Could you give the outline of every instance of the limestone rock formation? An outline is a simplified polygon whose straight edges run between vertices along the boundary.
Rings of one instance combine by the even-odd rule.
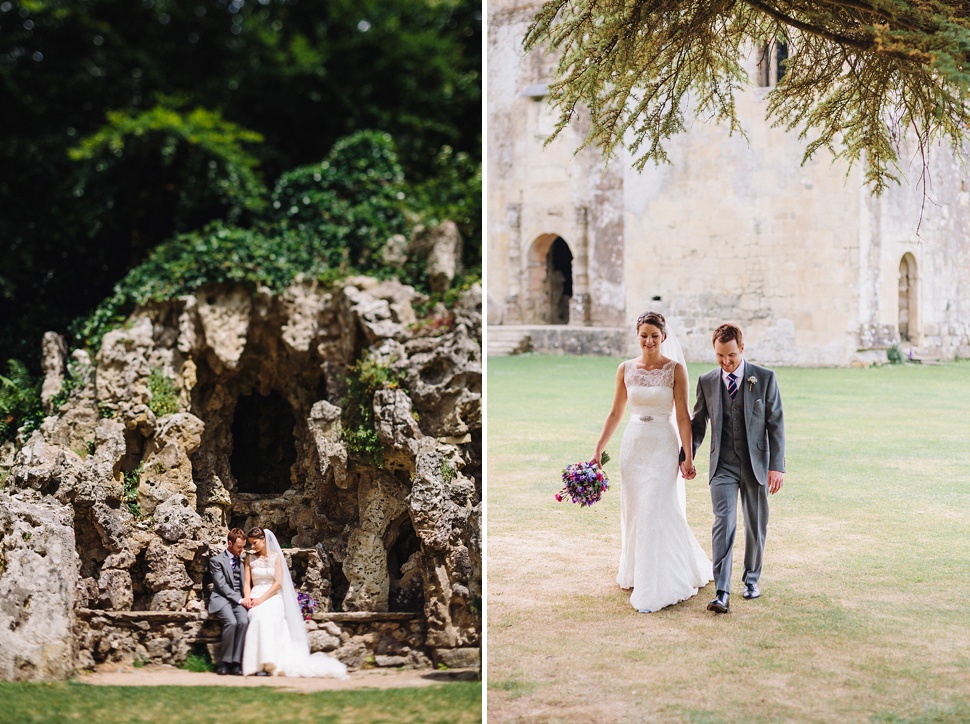
[[[63,678],[77,665],[136,660],[179,663],[193,650],[215,646],[218,627],[206,615],[207,557],[221,551],[229,527],[272,529],[285,546],[296,585],[320,604],[315,619],[307,623],[314,649],[332,652],[352,666],[383,661],[388,666],[477,665],[481,631],[481,287],[471,288],[451,310],[438,305],[419,319],[414,308],[422,295],[397,282],[355,276],[333,287],[302,279],[280,294],[229,287],[206,287],[193,294],[136,309],[124,326],[107,334],[93,361],[84,351],[68,354],[56,336],[44,336],[45,399],[49,403],[64,389],[70,396],[14,453],[6,449],[0,471],[8,482],[0,506],[0,637],[13,631],[14,647],[0,638],[0,679]],[[362,398],[347,378],[362,360],[385,371],[388,380]],[[349,412],[361,410],[370,427],[348,436]]]
[[[79,577],[71,508],[28,489],[11,495],[0,490],[0,582],[3,588],[0,597],[0,681],[32,681],[67,677],[73,673],[76,662],[75,615],[74,606]]]

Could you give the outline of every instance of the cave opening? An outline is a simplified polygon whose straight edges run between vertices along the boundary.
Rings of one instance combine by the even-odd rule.
[[[421,577],[421,570],[416,560],[420,555],[420,542],[415,532],[410,518],[405,514],[392,528],[394,535],[393,542],[387,551],[388,572],[390,581],[389,592],[389,606],[391,611],[406,612],[419,612],[423,610],[424,601],[423,584]]]
[[[243,396],[238,399],[231,429],[233,444],[230,459],[230,466],[237,483],[237,492],[268,495],[280,495],[291,487],[291,469],[297,458],[294,435],[295,421],[290,405],[279,393],[273,391],[268,395],[254,394]]]

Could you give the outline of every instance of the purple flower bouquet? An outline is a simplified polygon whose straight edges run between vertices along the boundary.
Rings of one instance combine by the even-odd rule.
[[[568,465],[562,471],[563,488],[555,496],[556,500],[560,502],[567,499],[584,507],[588,507],[599,501],[609,486],[607,477],[600,466],[594,463],[586,462],[581,462]],[[604,465],[608,458],[605,452],[601,458]]]
[[[317,601],[309,595],[303,592],[298,592],[297,597],[304,619],[307,620],[313,615],[318,607]]]

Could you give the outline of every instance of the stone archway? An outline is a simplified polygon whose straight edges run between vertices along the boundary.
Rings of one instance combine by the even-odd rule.
[[[899,268],[898,303],[898,329],[901,342],[913,344],[917,344],[919,334],[918,321],[918,283],[917,266],[915,258],[912,254],[907,252],[901,259]]]
[[[524,308],[524,322],[531,324],[568,324],[570,303],[573,293],[573,254],[567,242],[558,234],[545,234],[538,237],[530,247],[525,283]]]
[[[238,398],[231,426],[232,440],[232,450],[229,463],[239,492],[269,495],[280,495],[291,488],[291,468],[297,461],[294,430],[296,424],[292,410],[286,400],[275,391],[266,396],[256,392]]]

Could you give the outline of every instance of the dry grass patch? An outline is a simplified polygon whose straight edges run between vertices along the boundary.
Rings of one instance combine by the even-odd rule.
[[[970,365],[859,370],[778,370],[788,427],[788,471],[785,488],[772,502],[761,600],[749,602],[733,595],[730,615],[717,617],[705,610],[713,584],[688,601],[651,615],[637,614],[615,582],[619,548],[619,477],[616,463],[607,465],[613,487],[595,508],[583,509],[553,500],[562,466],[589,456],[611,399],[616,359],[528,357],[488,360],[488,717],[490,722],[970,721],[970,627],[965,625],[970,579],[970,420],[962,410],[970,409]],[[703,445],[698,479],[688,484],[688,521],[709,554],[711,516]],[[739,592],[743,545],[735,550],[735,593]],[[622,429],[608,448],[615,460]],[[706,368],[692,367],[692,380]]]

